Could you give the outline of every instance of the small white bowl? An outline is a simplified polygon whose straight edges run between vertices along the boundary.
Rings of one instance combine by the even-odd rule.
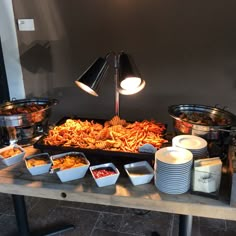
[[[62,170],[53,170],[52,168],[52,172],[56,172],[56,173],[61,181],[61,182],[65,182],[77,179],[83,178],[85,175],[90,165],[90,163],[84,154],[85,153],[79,152],[69,152],[65,153],[54,155],[50,157],[53,165],[54,160],[60,158],[67,156],[76,156],[84,158],[87,164],[85,165],[80,166]]]
[[[52,163],[48,153],[39,153],[41,154],[37,154],[29,156],[25,158],[25,163],[28,170],[32,175],[38,175],[46,173],[49,173],[49,171],[51,167]],[[37,165],[31,167],[28,165],[28,161],[31,159],[45,159],[47,162],[47,164]]]
[[[105,163],[107,164],[103,164],[92,166],[90,167],[90,171],[98,187],[102,187],[110,185],[114,185],[116,183],[118,178],[120,174],[119,170],[117,169],[113,163]],[[102,177],[96,178],[93,172],[94,170],[99,169],[102,169],[111,168],[113,169],[115,173],[113,174]]]
[[[25,153],[24,149],[20,146],[16,144],[12,145],[10,145],[6,147],[0,149],[0,157],[1,161],[6,165],[9,166],[19,162],[22,161],[23,157],[24,157]],[[20,149],[21,153],[19,153],[10,157],[6,158],[4,158],[1,154],[2,153],[5,151],[9,151],[14,148]]]
[[[153,169],[147,161],[139,161],[141,162],[137,162],[124,165],[125,170],[129,177],[133,185],[139,185],[149,183],[152,179],[154,175],[154,171]]]

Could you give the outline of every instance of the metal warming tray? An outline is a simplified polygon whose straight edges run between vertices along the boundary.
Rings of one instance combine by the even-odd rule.
[[[31,143],[32,139],[46,131],[48,124],[48,120],[51,113],[51,109],[53,105],[57,104],[58,101],[54,99],[42,98],[32,98],[28,99],[23,99],[6,102],[0,105],[0,129],[1,145],[7,145],[12,143],[25,144]]]
[[[208,140],[217,140],[229,133],[231,129],[235,124],[236,120],[236,116],[230,112],[220,108],[216,107],[209,106],[196,104],[181,104],[177,105],[173,105],[168,108],[169,115],[173,118],[173,122],[174,128],[177,134],[190,134],[200,136]],[[188,119],[188,116],[192,118],[194,119]],[[183,118],[183,114],[185,115]]]
[[[5,103],[0,106],[0,126],[3,127],[24,127],[33,125],[36,123],[42,122],[44,120],[48,118],[49,114],[50,108],[57,103],[57,100],[53,99],[41,98],[30,98],[32,99],[27,99],[15,100],[8,102]],[[28,106],[32,106],[32,104],[37,106],[41,106],[42,108],[35,111],[21,112],[21,110]],[[8,113],[10,114],[5,114]]]

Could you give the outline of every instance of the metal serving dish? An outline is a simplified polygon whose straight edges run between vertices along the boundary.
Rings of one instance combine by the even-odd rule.
[[[168,108],[168,113],[173,119],[173,123],[176,134],[190,134],[200,136],[208,140],[217,140],[221,138],[223,133],[229,133],[232,127],[236,122],[236,116],[230,112],[220,108],[210,106],[195,104],[180,104],[178,105],[173,105]],[[213,120],[211,121],[221,120],[218,122],[209,122],[213,124],[209,124],[196,120],[186,119],[186,115],[183,119],[183,114],[191,116],[193,113],[197,114],[201,117],[206,120]]]
[[[31,98],[29,99],[25,99],[15,100],[8,102],[6,102],[0,105],[0,130],[1,144],[9,144],[22,142],[27,143],[31,141],[31,139],[43,133],[47,127],[49,118],[51,111],[51,107],[59,102],[55,99],[41,98]],[[26,109],[23,111],[21,110]]]
[[[78,152],[83,152],[89,160],[92,166],[93,165],[98,165],[98,164],[111,162],[116,165],[119,166],[124,164],[128,164],[132,162],[145,160],[151,164],[152,166],[154,163],[154,153],[143,152],[137,153],[117,151],[112,151],[108,150],[98,149],[82,148],[78,146],[63,146],[59,145],[59,146],[47,144],[44,143],[44,139],[48,136],[45,134],[38,140],[34,143],[34,147],[41,150],[41,152],[49,152],[53,153],[54,152],[56,153],[73,151]],[[83,121],[88,120],[88,121],[92,121],[92,120],[96,123],[104,124],[107,120],[100,119],[96,119],[84,118],[75,116],[72,116],[68,117],[64,117],[57,122],[55,126],[59,126],[65,123],[67,119],[79,119]],[[170,144],[166,143],[162,145],[166,145]],[[123,169],[124,174],[125,174],[125,170]],[[165,134],[165,130],[163,134],[164,136]]]

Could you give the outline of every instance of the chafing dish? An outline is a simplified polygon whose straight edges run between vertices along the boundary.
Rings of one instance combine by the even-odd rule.
[[[232,113],[223,109],[216,107],[209,106],[196,104],[180,104],[178,105],[173,105],[168,108],[169,115],[173,118],[174,131],[178,134],[190,134],[200,136],[208,140],[217,140],[221,138],[223,134],[230,134],[232,126],[234,126],[236,122],[236,116]],[[197,120],[188,119],[188,114],[190,117],[193,113],[199,115],[203,120]],[[210,122],[206,121],[210,119]]]
[[[28,99],[23,99],[10,101],[0,105],[0,129],[1,145],[6,145],[15,143],[22,144],[31,144],[32,140],[42,134],[47,128],[52,106],[57,104],[58,101],[56,99],[40,98],[32,98]],[[30,107],[30,109],[26,109]]]

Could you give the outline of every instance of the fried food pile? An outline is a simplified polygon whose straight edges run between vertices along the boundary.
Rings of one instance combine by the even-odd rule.
[[[36,157],[38,158],[32,158],[28,160],[27,159],[27,164],[28,168],[34,167],[36,166],[45,165],[49,163],[49,160],[45,159],[46,158],[42,158]]]
[[[20,149],[16,148],[12,148],[12,149],[7,150],[1,153],[0,154],[3,158],[9,158],[16,155],[21,153],[22,151]]]
[[[85,159],[86,158],[75,156],[66,155],[66,156],[59,158],[53,160],[53,164],[52,168],[55,169],[65,170],[66,169],[73,168],[81,166],[88,164],[87,163]]]
[[[168,142],[163,137],[163,132],[165,129],[165,125],[154,121],[148,121],[146,120],[139,122],[130,123],[123,119],[115,115],[110,121],[106,121],[103,125],[99,123],[93,121],[82,121],[79,119],[67,119],[66,122],[61,125],[54,127],[44,139],[44,144],[47,145],[57,146],[85,148],[90,149],[99,149],[112,151],[116,151],[137,153],[139,147],[147,143],[152,144],[155,148],[160,148],[162,144]]]

